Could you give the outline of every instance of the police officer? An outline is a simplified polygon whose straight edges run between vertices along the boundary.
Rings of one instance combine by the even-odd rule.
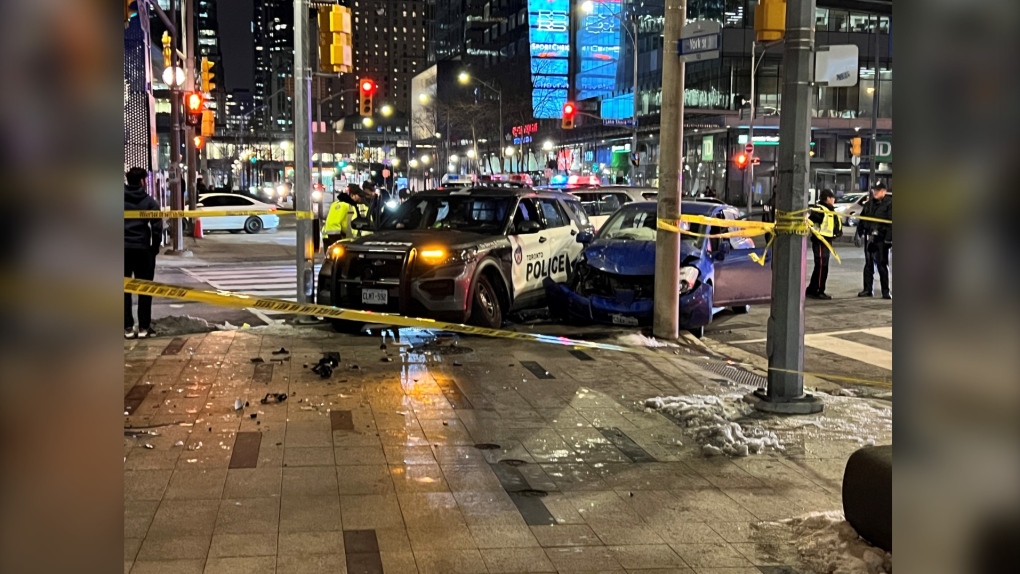
[[[842,236],[842,225],[841,220],[834,210],[835,195],[831,189],[822,189],[817,205],[812,209],[809,216],[810,224],[817,234],[811,234],[811,241],[812,251],[814,258],[814,267],[809,284],[806,289],[806,297],[818,299],[831,299],[831,296],[825,293],[830,257],[830,250],[817,235],[822,237],[831,245],[833,238]]]
[[[329,211],[322,232],[325,239],[323,243],[324,249],[328,249],[332,244],[343,239],[351,239],[357,235],[352,227],[352,219],[369,217],[369,208],[371,199],[357,184],[349,184],[347,193],[338,194]]]
[[[892,199],[883,183],[878,183],[874,188],[872,197],[865,205],[861,214],[862,218],[872,218],[885,221],[874,221],[861,219],[858,224],[856,236],[862,238],[865,243],[865,265],[863,277],[864,288],[857,296],[862,297],[873,297],[874,272],[877,267],[883,299],[891,300],[888,270],[888,259],[892,241]]]

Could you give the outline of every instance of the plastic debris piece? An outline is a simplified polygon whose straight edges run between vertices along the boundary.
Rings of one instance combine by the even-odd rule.
[[[282,347],[278,350],[271,353],[275,355],[282,354],[289,354],[289,352],[286,348]]]
[[[156,448],[151,444],[147,443],[142,446],[146,449],[152,449]]]
[[[257,417],[257,413],[252,413],[249,415],[251,419],[256,419]]]
[[[245,407],[249,407],[250,405],[251,404],[247,401],[245,401],[244,405]]]
[[[383,357],[381,360],[381,362],[392,362],[394,358],[386,356],[388,357]]]
[[[287,395],[284,393],[268,393],[260,400],[261,404],[280,403],[284,402],[287,398]]]
[[[456,359],[453,363],[454,366],[462,366],[462,363],[460,361],[456,361]]]
[[[242,410],[244,407],[244,401],[241,400],[243,399],[237,398],[235,401],[234,406],[234,410],[237,411]]]
[[[448,421],[443,421],[443,426],[449,426],[449,425]]]
[[[183,447],[185,443],[184,442],[183,440],[179,440],[173,445],[176,447]]]

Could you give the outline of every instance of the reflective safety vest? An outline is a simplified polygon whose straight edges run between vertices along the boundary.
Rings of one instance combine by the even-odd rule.
[[[835,227],[837,214],[833,211],[827,209],[823,207],[818,208],[823,214],[823,219],[820,225],[817,223],[812,221],[812,226],[822,237],[831,238],[835,236]]]
[[[322,236],[339,235],[346,239],[369,234],[365,232],[355,233],[352,227],[352,222],[355,216],[362,217],[367,217],[369,210],[369,206],[362,204],[358,204],[356,210],[352,209],[350,204],[342,201],[335,201],[331,206],[322,230]]]

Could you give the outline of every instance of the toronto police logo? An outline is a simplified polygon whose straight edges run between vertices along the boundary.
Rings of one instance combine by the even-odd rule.
[[[515,251],[514,254],[514,259],[516,263],[518,265],[522,263],[523,257],[522,247],[518,246]]]

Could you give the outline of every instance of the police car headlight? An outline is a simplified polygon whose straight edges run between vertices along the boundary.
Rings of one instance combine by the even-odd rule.
[[[690,266],[685,266],[680,269],[680,294],[685,294],[691,291],[694,287],[700,275],[700,271],[696,267]]]
[[[425,262],[432,265],[441,265],[470,262],[474,260],[477,254],[477,248],[471,248],[453,251],[438,247],[423,248],[419,253],[419,257]]]
[[[331,259],[337,260],[343,257],[345,253],[345,248],[341,245],[335,244],[329,248],[328,254]]]
[[[390,210],[396,210],[399,205],[400,205],[398,201],[394,200],[389,200],[385,202],[385,207]]]

